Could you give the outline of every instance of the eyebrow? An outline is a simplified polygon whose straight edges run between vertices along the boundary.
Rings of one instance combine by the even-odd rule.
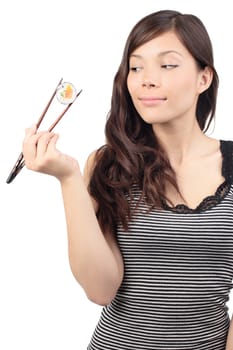
[[[163,51],[158,54],[159,57],[164,56],[171,53],[174,53],[180,56],[181,58],[182,56],[182,54],[175,50],[165,50],[167,51]],[[142,56],[137,54],[131,54],[130,57],[142,58]]]

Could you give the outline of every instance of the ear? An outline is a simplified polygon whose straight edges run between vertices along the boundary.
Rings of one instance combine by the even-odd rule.
[[[198,89],[199,94],[200,94],[208,89],[212,82],[213,77],[213,73],[212,69],[208,66],[207,66],[202,70],[201,70],[199,74]]]

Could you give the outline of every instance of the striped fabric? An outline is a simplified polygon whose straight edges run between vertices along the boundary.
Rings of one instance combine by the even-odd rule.
[[[130,224],[129,231],[125,232],[119,227],[117,234],[119,245],[123,256],[125,269],[124,280],[114,300],[108,305],[103,308],[100,319],[87,350],[225,350],[225,344],[229,323],[228,309],[226,303],[229,297],[229,292],[232,287],[233,267],[233,187],[232,183],[233,153],[233,143],[229,141],[221,141],[221,148],[223,156],[223,174],[226,180],[218,189],[215,196],[203,201],[204,207],[200,206],[195,211],[178,205],[177,210],[166,207],[162,210],[155,209],[149,212],[145,203],[141,203]],[[135,190],[135,202],[141,193]]]

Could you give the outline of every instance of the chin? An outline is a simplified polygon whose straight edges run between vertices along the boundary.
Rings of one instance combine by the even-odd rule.
[[[152,125],[157,124],[162,124],[166,123],[170,121],[168,118],[164,118],[159,116],[158,117],[152,116],[154,117],[147,117],[143,116],[143,118],[141,115],[141,117],[145,123]]]

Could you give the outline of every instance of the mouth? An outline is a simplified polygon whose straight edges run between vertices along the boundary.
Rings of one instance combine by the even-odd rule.
[[[146,106],[155,106],[159,105],[164,102],[168,100],[167,99],[166,97],[142,97],[138,98],[141,103]]]

